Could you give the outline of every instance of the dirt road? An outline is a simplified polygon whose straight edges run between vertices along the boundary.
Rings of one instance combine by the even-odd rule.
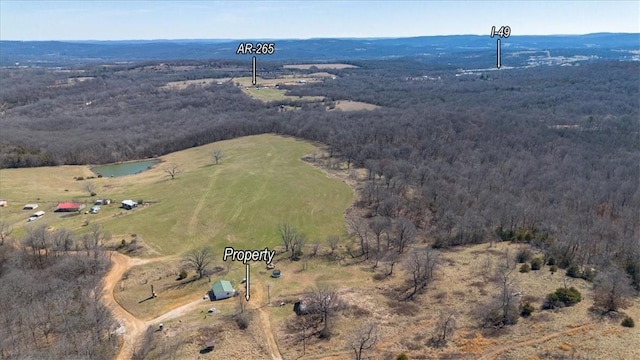
[[[104,287],[103,300],[108,308],[112,311],[114,316],[124,329],[126,335],[123,337],[124,343],[117,357],[118,360],[129,360],[132,356],[133,347],[136,341],[146,328],[145,322],[137,318],[120,306],[115,300],[113,295],[115,287],[127,270],[134,266],[144,264],[152,261],[145,259],[134,259],[116,252],[110,252],[110,258],[112,262],[112,266],[104,279]]]
[[[131,360],[135,344],[149,326],[155,326],[160,323],[183,315],[196,306],[202,303],[202,299],[198,299],[174,309],[153,319],[145,321],[137,318],[120,306],[113,296],[115,287],[126,271],[135,266],[162,260],[167,258],[145,259],[132,258],[116,252],[110,252],[110,257],[113,264],[104,279],[104,289],[103,300],[108,308],[113,312],[114,316],[124,329],[124,343],[118,355],[116,360]],[[282,360],[269,318],[268,314],[263,307],[265,306],[264,294],[259,283],[251,290],[251,300],[248,306],[255,309],[259,315],[260,326],[264,331],[270,357],[275,360]]]
[[[264,331],[265,338],[267,342],[268,355],[274,360],[282,360],[282,356],[280,352],[274,336],[274,331],[270,321],[269,316],[264,307],[267,306],[264,297],[264,292],[260,284],[255,283],[251,287],[251,295],[249,305],[257,310],[259,316],[260,326]]]

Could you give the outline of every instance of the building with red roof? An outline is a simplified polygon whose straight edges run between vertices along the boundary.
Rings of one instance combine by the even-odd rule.
[[[85,205],[81,203],[67,202],[62,202],[64,203],[59,203],[57,207],[56,208],[55,212],[77,212],[81,210],[85,207]]]

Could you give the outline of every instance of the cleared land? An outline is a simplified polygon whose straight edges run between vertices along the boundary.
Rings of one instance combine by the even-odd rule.
[[[277,225],[283,222],[289,222],[311,238],[324,239],[331,234],[342,234],[345,230],[342,214],[353,198],[352,190],[341,181],[329,178],[320,170],[304,163],[300,157],[318,150],[311,143],[270,135],[261,135],[226,141],[186,150],[161,157],[163,163],[140,174],[117,178],[105,178],[77,181],[73,178],[77,176],[89,177],[92,173],[87,166],[71,166],[23,169],[0,169],[0,198],[9,200],[9,207],[0,209],[1,217],[15,226],[15,237],[24,232],[27,217],[32,212],[20,210],[24,204],[35,202],[48,214],[31,224],[37,225],[45,223],[56,228],[64,227],[84,231],[86,221],[103,224],[106,230],[114,235],[114,240],[130,239],[131,234],[137,234],[154,250],[161,254],[180,254],[198,246],[209,245],[220,253],[229,244],[242,248],[261,248],[278,244]],[[102,208],[99,214],[56,213],[52,212],[59,201],[77,200],[89,203],[94,200],[83,187],[86,181],[94,182],[98,198],[112,198],[116,203]],[[142,200],[149,204],[131,211],[119,209],[119,202],[125,199]],[[171,181],[162,169],[169,164],[177,164],[184,172]],[[219,165],[214,165],[210,153],[215,148],[224,151],[224,161]]]
[[[273,88],[243,88],[242,91],[248,95],[254,98],[264,102],[291,100],[318,101],[322,101],[323,97],[317,96],[292,96],[286,95],[286,90],[284,90]]]
[[[380,107],[379,106],[372,104],[362,102],[347,100],[340,100],[335,102],[335,108],[330,110],[352,111],[367,110],[374,110]]]
[[[215,84],[229,82],[239,87],[247,95],[264,102],[291,100],[318,101],[322,101],[324,97],[318,96],[290,96],[286,95],[286,90],[277,88],[278,85],[296,85],[301,86],[310,83],[318,82],[327,77],[332,75],[326,73],[318,73],[318,76],[297,76],[287,75],[274,79],[265,79],[258,77],[256,85],[252,85],[252,77],[223,78],[205,78],[201,79],[170,82],[161,87],[161,89],[170,90],[183,90],[190,86],[204,87]]]
[[[256,85],[252,85],[252,77],[242,77],[232,78],[231,81],[241,87],[249,87],[253,86],[266,87],[273,87],[279,84],[286,85],[303,85],[307,83],[311,83],[321,81],[322,75],[321,77],[303,76],[299,76],[285,75],[277,78],[271,79],[265,79],[258,76],[256,80]]]
[[[339,69],[354,68],[358,68],[358,66],[348,64],[336,63],[313,63],[311,64],[284,65],[283,67],[286,69],[293,69],[306,70],[310,69],[314,67],[318,69]]]
[[[254,98],[264,102],[291,100],[320,101],[324,98],[320,96],[290,96],[286,95],[286,90],[277,88],[277,85],[304,85],[308,83],[318,82],[321,79],[314,77],[306,77],[285,76],[275,79],[265,79],[258,77],[257,80],[256,85],[252,85],[252,77],[244,77],[234,78],[229,81],[240,87],[244,93]]]
[[[165,85],[161,87],[162,89],[175,90],[181,90],[185,89],[190,86],[197,86],[202,87],[207,86],[213,84],[222,83],[226,82],[230,80],[230,78],[202,78],[204,79],[191,80],[177,81],[169,82]]]

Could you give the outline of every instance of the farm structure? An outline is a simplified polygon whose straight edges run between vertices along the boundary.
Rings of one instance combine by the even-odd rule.
[[[127,210],[131,210],[137,206],[137,203],[131,200],[123,200],[121,203],[121,207]]]
[[[4,207],[8,206],[8,202],[5,200],[0,200],[0,207]]]
[[[81,210],[85,207],[85,205],[81,203],[69,202],[63,202],[58,204],[55,210],[55,212],[77,212]]]
[[[235,291],[233,287],[229,281],[225,280],[218,280],[212,284],[210,295],[211,300],[219,300],[229,298],[235,295]]]
[[[38,208],[38,204],[26,204],[23,208],[23,210],[33,210],[37,208]]]

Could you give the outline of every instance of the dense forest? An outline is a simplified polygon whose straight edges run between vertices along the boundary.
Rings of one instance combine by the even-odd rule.
[[[48,230],[44,226],[29,229],[21,243],[5,239],[7,227],[0,229],[4,235],[0,244],[0,359],[110,359],[114,357],[119,341],[115,333],[118,326],[110,311],[100,300],[103,293],[102,278],[109,267],[109,256],[102,249],[103,241],[107,234],[97,227],[83,237],[75,237],[68,229]]]
[[[70,73],[41,69],[2,69],[0,164],[3,168],[67,164],[96,164],[151,157],[215,141],[262,133],[290,135],[327,144],[330,153],[354,166],[366,168],[370,174],[359,203],[380,226],[395,229],[408,220],[438,247],[498,240],[530,242],[562,267],[605,268],[613,264],[627,272],[637,288],[640,283],[640,193],[638,189],[640,174],[640,64],[636,62],[594,62],[579,66],[547,67],[463,74],[450,66],[433,66],[417,60],[357,61],[358,68],[329,70],[337,79],[288,88],[290,95],[323,95],[324,102],[287,101],[300,109],[281,112],[280,103],[263,103],[250,98],[230,82],[174,91],[160,88],[169,81],[230,76],[244,65],[223,61],[203,63],[188,71],[163,70],[149,64],[90,68]],[[381,106],[375,111],[326,111],[334,101],[349,99]],[[265,63],[262,76],[277,73],[278,65]],[[70,74],[83,80],[68,84]]]

